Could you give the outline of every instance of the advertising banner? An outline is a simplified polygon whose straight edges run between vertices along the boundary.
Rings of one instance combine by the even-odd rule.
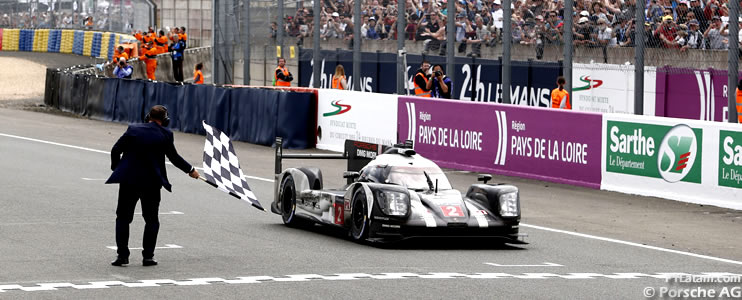
[[[397,110],[397,95],[369,93],[331,89],[319,89],[318,93],[317,130],[317,148],[327,150],[342,152],[347,139],[385,145],[395,144],[397,128],[396,122]]]
[[[604,114],[603,129],[604,143],[602,163],[602,189],[649,196],[653,196],[693,203],[714,205],[736,209],[742,209],[742,147],[742,133],[736,125],[702,121],[627,115],[623,114]]]
[[[736,188],[742,188],[742,132],[734,131],[720,130],[719,147],[719,162],[718,185],[720,186]]]
[[[734,96],[735,87],[728,87],[727,70],[701,69],[680,69],[676,68],[668,69],[662,68],[657,71],[657,86],[665,91],[656,94],[657,116],[723,122],[728,121],[727,98],[729,89]]]
[[[414,91],[413,79],[423,60],[442,65],[445,74],[455,74],[451,94],[453,99],[502,103],[501,70],[501,61],[488,59],[476,59],[465,57],[456,57],[454,70],[447,70],[447,64],[444,56],[431,55],[427,56],[417,55],[407,55],[407,87],[413,96]],[[556,85],[556,79],[561,73],[561,63],[525,61],[512,61],[510,96],[512,103],[516,105],[550,107],[550,92]],[[397,55],[392,53],[374,53],[362,52],[360,91],[391,94],[396,93],[397,67]],[[345,50],[321,50],[320,55],[320,88],[330,88],[331,80],[337,65],[343,65],[350,89],[353,89],[353,79],[352,52]],[[300,49],[299,60],[298,85],[305,87],[313,85],[313,65],[311,49]]]
[[[529,178],[582,186],[599,189],[601,180],[601,116],[597,114],[517,106],[408,97],[400,97],[398,111],[398,127],[399,141],[412,140],[416,151],[443,167]]]
[[[574,110],[587,112],[608,113],[634,113],[634,74],[635,70],[633,65],[599,64],[584,64],[574,63],[572,72],[573,100],[572,106]],[[655,67],[647,66],[644,73],[644,115],[655,116],[655,106],[657,79]]]

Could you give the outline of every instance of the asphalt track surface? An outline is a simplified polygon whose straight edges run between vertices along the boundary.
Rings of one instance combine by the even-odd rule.
[[[521,190],[523,225],[521,231],[529,235],[524,246],[502,246],[487,241],[419,240],[383,248],[351,242],[344,233],[320,226],[301,230],[283,226],[279,215],[262,212],[168,166],[174,193],[163,192],[161,207],[161,227],[156,255],[161,265],[143,268],[139,251],[132,250],[131,265],[121,268],[108,265],[115,256],[114,226],[117,186],[102,183],[110,175],[108,151],[127,125],[19,110],[0,109],[0,208],[0,298],[27,299],[50,298],[96,299],[165,298],[202,299],[356,298],[369,299],[503,299],[644,298],[645,288],[693,289],[700,285],[666,282],[669,273],[704,274],[710,272],[742,274],[741,212],[515,178],[496,176],[496,181],[515,183]],[[273,148],[235,142],[235,148],[255,193],[266,208],[272,200]],[[175,133],[176,147],[189,162],[200,166],[204,136]],[[284,161],[284,166],[316,164],[324,169],[326,187],[342,185],[343,161]],[[474,173],[446,170],[455,187],[464,190],[477,179]],[[140,247],[143,220],[134,218],[130,247]],[[741,287],[741,283],[699,286],[703,288]]]

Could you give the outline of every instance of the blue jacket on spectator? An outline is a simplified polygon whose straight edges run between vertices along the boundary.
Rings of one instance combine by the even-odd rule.
[[[371,27],[369,27],[367,33],[367,38],[370,39],[378,39],[380,38],[379,34],[375,31],[375,28]]]
[[[131,75],[133,71],[133,67],[131,65],[127,65],[123,68],[122,68],[118,65],[114,68],[113,74],[118,78],[122,78],[131,79]]]
[[[185,43],[181,40],[179,40],[179,41],[169,46],[169,51],[171,51],[171,55],[173,60],[182,60],[183,58],[183,53],[186,47],[185,48]]]

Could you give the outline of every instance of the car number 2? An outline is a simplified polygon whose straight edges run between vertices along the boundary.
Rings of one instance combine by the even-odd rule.
[[[342,225],[344,224],[344,207],[340,205],[338,205],[334,207],[335,209],[335,224]]]
[[[460,206],[454,205],[448,205],[444,206],[440,206],[441,209],[445,217],[464,217],[463,212]]]

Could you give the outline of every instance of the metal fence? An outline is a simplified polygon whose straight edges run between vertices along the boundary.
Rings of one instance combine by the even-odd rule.
[[[0,27],[11,28],[49,28],[72,29],[83,29],[129,33],[136,28],[145,28],[155,22],[156,6],[152,1],[132,0],[42,0],[8,1],[0,1]]]
[[[186,27],[186,31],[188,35],[189,47],[194,46],[210,46],[212,38],[212,3],[215,1],[205,0],[153,0],[157,8],[157,14],[156,27]]]
[[[88,26],[84,18],[92,16],[93,26],[125,30],[142,29],[153,22],[159,27],[183,26],[188,28],[189,46],[214,45],[214,82],[232,84],[271,85],[278,56],[287,57],[289,69],[296,74],[301,60],[321,65],[320,51],[300,51],[300,49],[325,50],[353,50],[353,55],[342,62],[348,70],[351,88],[361,90],[367,85],[359,72],[371,63],[361,53],[397,53],[401,50],[441,64],[445,73],[460,85],[459,89],[477,90],[483,70],[498,70],[497,84],[486,89],[491,96],[476,95],[477,100],[518,103],[523,101],[511,81],[512,71],[537,63],[567,78],[567,90],[590,88],[596,85],[595,74],[608,69],[627,78],[635,101],[631,111],[642,113],[644,99],[646,76],[668,78],[695,77],[703,95],[718,95],[732,104],[738,71],[738,2],[725,0],[651,0],[647,1],[623,0],[590,1],[586,0],[522,0],[464,0],[454,1],[432,0],[321,0],[317,1],[227,0],[81,1],[0,1],[0,10],[4,15],[0,27]],[[407,80],[398,75],[396,93],[404,93],[417,67],[404,64],[404,56],[377,55],[376,62],[397,64],[396,74],[407,74]],[[333,73],[320,66],[308,82],[317,87],[328,87],[328,80],[322,80],[322,73]],[[157,13],[139,13],[150,2],[157,7]],[[724,76],[726,84],[714,87]],[[729,110],[729,119],[734,119],[735,110]],[[717,118],[710,114],[706,119]]]

